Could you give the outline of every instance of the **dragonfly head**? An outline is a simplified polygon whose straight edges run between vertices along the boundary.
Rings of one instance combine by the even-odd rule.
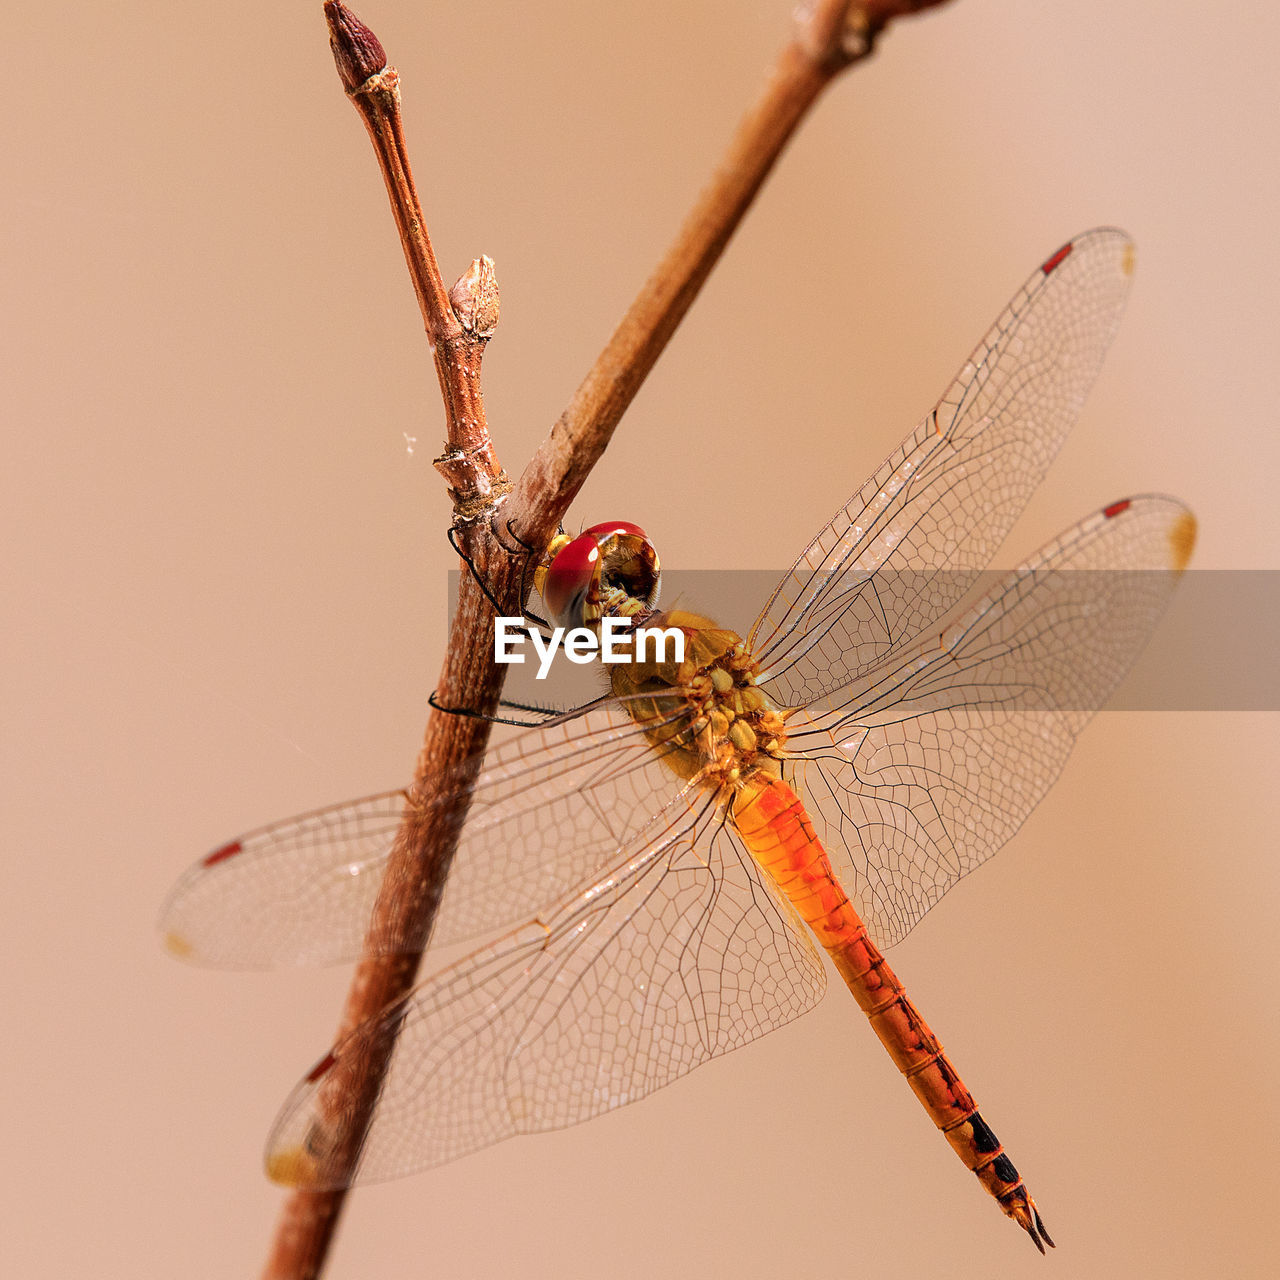
[[[615,521],[594,525],[576,537],[552,543],[550,563],[534,578],[554,623],[569,628],[593,625],[605,616],[629,616],[652,611],[658,600],[661,578],[659,561],[655,548],[643,530],[629,522]]]

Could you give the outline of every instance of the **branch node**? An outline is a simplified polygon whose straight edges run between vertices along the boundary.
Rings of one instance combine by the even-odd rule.
[[[839,36],[839,43],[842,61],[850,63],[866,57],[872,53],[876,37],[882,27],[874,27],[866,10],[860,7],[855,7],[847,15]]]
[[[433,461],[433,465],[446,481],[454,508],[454,527],[477,523],[492,517],[513,486],[507,474],[500,467],[491,444],[487,438],[472,449],[451,448]]]
[[[836,72],[868,57],[874,52],[878,38],[893,20],[948,2],[942,0],[808,0],[797,9],[795,18],[796,44],[814,64],[831,72]]]
[[[450,303],[459,322],[467,334],[486,342],[496,330],[500,313],[500,299],[493,260],[484,255],[476,259],[455,283],[449,293]]]
[[[394,66],[385,66],[351,89],[346,90],[348,97],[357,102],[361,98],[373,98],[379,95],[384,95],[398,112],[400,104],[400,85],[399,74]]]

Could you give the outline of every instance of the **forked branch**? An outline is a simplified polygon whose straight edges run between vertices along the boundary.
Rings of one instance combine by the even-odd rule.
[[[527,574],[494,531],[499,525],[533,548],[547,544],[619,421],[690,306],[790,136],[823,89],[841,70],[865,58],[891,20],[946,0],[814,0],[802,8],[759,101],[746,115],[709,184],[570,402],[512,489],[496,458],[485,419],[480,378],[481,358],[499,317],[493,263],[479,257],[451,291],[446,292],[414,186],[402,129],[398,76],[374,34],[338,0],[324,4],[338,74],[370,133],[433,351],[447,416],[447,450],[436,463],[451,488],[455,538],[505,614],[520,613]],[[339,1039],[413,987],[465,814],[465,805],[441,808],[434,781],[477,767],[490,733],[486,719],[432,712],[406,807],[339,1028]],[[493,606],[470,573],[462,573],[458,606],[436,695],[441,705],[494,711],[505,669],[492,661]],[[346,1191],[301,1189],[293,1191],[284,1208],[264,1275],[271,1280],[309,1280],[322,1270]],[[345,1056],[326,1082],[326,1104],[341,1121],[342,1160],[353,1170],[395,1042],[389,1036],[362,1055]]]

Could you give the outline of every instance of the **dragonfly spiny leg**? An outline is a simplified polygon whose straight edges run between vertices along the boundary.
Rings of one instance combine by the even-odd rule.
[[[528,712],[539,718],[523,719],[482,712],[473,708],[445,705],[438,700],[434,690],[429,694],[428,703],[434,709],[449,714],[460,715],[519,728],[538,727],[560,717],[573,717],[589,709],[593,702],[569,709],[503,700],[498,706]],[[534,550],[513,531],[510,521],[506,521],[506,531],[521,550],[515,551],[504,544],[495,523],[491,520],[491,530],[503,551],[510,556],[521,555],[524,561],[521,573],[520,599],[526,600],[530,590],[529,575],[535,564]],[[447,535],[452,548],[466,564],[472,576],[497,614],[503,616],[503,609],[479,572],[474,562],[461,547],[454,530],[451,526]],[[527,632],[539,629],[550,632],[551,624],[525,607],[522,611],[522,622]]]
[[[547,553],[545,548],[540,549],[522,539],[513,528],[512,522],[508,519],[504,521],[506,534],[518,545],[519,551],[514,551],[504,546],[510,555],[524,554],[521,575],[520,594],[523,616],[548,631],[552,630],[550,622],[529,610],[527,603],[532,587],[530,575],[542,561]],[[502,545],[502,539],[492,521],[491,527],[498,542]],[[564,533],[563,523],[557,526],[557,536]]]
[[[504,607],[497,599],[472,559],[462,548],[456,536],[456,530],[452,525],[446,533],[452,548],[465,563],[469,572],[498,616],[505,616]],[[521,573],[520,597],[523,602],[529,594],[530,553],[524,551],[516,552],[505,546],[495,532],[495,536],[502,550],[509,556],[523,555],[524,563]],[[531,630],[535,627],[550,631],[550,623],[525,607],[522,611],[522,619],[527,630]]]
[[[499,708],[524,711],[541,718],[528,720],[522,720],[486,713],[470,708],[446,706],[437,699],[434,690],[427,696],[430,707],[444,713],[464,716],[517,727],[541,727],[575,720],[610,701],[609,696],[604,695],[571,707],[537,704],[527,704],[512,700],[501,700]]]
[[[451,525],[447,532],[447,537],[452,549],[466,565],[469,572],[476,583],[497,614],[503,615],[503,608],[496,598],[471,557],[462,547],[456,535],[456,527]]]
[[[446,713],[465,716],[518,727],[535,727],[545,722],[555,712],[545,712],[538,708],[520,708],[538,711],[544,718],[540,720],[522,720],[503,717],[479,711],[473,708],[447,706],[439,702],[433,689],[427,700],[432,708]],[[472,577],[498,616],[504,616],[503,607],[497,600],[472,559],[461,546],[456,536],[456,530],[452,525],[447,532],[449,542],[454,551],[465,563]],[[532,631],[535,625],[524,619],[526,630]],[[524,578],[522,572],[521,599],[525,594]],[[504,546],[503,551],[512,554]]]
[[[473,708],[457,706],[446,706],[437,699],[434,690],[428,696],[429,707],[447,714],[457,715],[520,728],[539,727],[564,714],[563,708],[549,707],[503,701],[498,706],[528,712],[539,718],[523,719],[482,712]]]
[[[507,536],[514,542],[519,550],[514,550],[504,545],[504,550],[513,555],[517,554],[521,551],[529,555],[540,555],[540,549],[532,544],[527,542],[515,532],[511,521],[508,519],[503,522]],[[502,540],[496,524],[496,513],[491,522],[491,528],[501,546]],[[559,525],[558,531],[563,533],[563,526]]]

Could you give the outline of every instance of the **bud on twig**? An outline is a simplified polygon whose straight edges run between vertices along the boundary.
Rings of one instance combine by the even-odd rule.
[[[342,83],[348,93],[353,93],[371,77],[386,68],[388,61],[384,48],[374,33],[338,0],[325,0],[324,9],[330,35],[330,45]]]
[[[448,297],[459,322],[468,333],[486,340],[495,332],[499,317],[499,295],[493,260],[484,255],[476,259],[452,287]]]

